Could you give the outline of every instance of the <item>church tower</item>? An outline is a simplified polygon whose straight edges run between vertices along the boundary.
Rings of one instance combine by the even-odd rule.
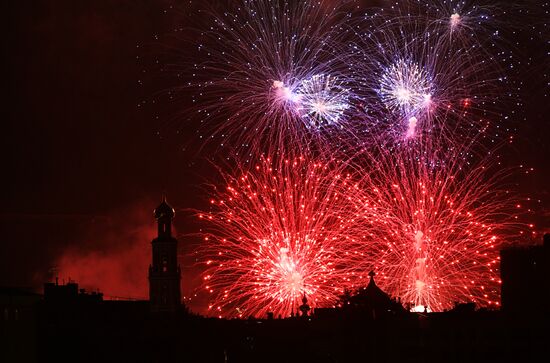
[[[177,261],[177,241],[171,234],[171,226],[175,213],[172,207],[168,205],[164,197],[162,202],[154,211],[154,217],[156,218],[158,226],[158,235],[152,242],[152,263],[149,268],[149,283],[150,287],[149,296],[152,312],[175,312],[179,307],[181,303],[181,294],[180,289],[181,271]]]

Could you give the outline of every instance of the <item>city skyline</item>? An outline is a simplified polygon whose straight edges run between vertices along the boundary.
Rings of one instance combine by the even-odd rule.
[[[137,261],[147,265],[149,258],[149,243],[155,228],[150,211],[164,191],[179,215],[174,224],[181,244],[180,262],[188,279],[183,292],[188,297],[200,286],[200,276],[195,268],[192,253],[200,239],[189,235],[203,228],[188,210],[206,208],[210,198],[201,185],[218,177],[210,161],[196,156],[196,144],[183,140],[194,133],[189,129],[178,130],[170,127],[170,104],[163,115],[150,105],[152,93],[165,86],[149,72],[151,47],[157,34],[165,34],[180,18],[168,6],[144,3],[121,16],[119,22],[112,21],[124,11],[122,5],[56,4],[44,2],[41,6],[29,8],[21,4],[10,4],[15,32],[10,37],[11,53],[10,84],[12,84],[4,153],[10,177],[4,180],[5,201],[2,212],[2,230],[6,235],[2,248],[4,285],[28,286],[39,289],[53,267],[60,267],[60,277],[74,279],[92,288],[99,288],[108,295],[141,298],[148,294],[143,269],[132,264]],[[545,157],[548,153],[548,123],[545,118],[548,110],[543,80],[547,76],[540,62],[543,57],[539,31],[545,27],[544,21],[534,22],[535,30],[524,27],[519,19],[512,43],[526,56],[520,60],[524,114],[512,123],[517,132],[514,143],[504,154],[508,165],[524,165],[525,170],[534,169],[532,175],[522,176],[517,183],[520,194],[533,198],[533,213],[530,220],[538,233],[535,242],[548,230],[548,197],[549,173]],[[538,17],[537,8],[525,6],[531,12],[525,19]],[[207,145],[206,149],[219,152],[219,146]],[[37,251],[32,257],[25,254],[28,250]],[[110,281],[103,278],[108,274],[112,277]]]

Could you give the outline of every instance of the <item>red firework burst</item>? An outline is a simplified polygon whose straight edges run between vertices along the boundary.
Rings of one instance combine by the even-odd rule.
[[[503,243],[523,234],[526,226],[518,216],[524,209],[502,183],[509,171],[495,170],[491,166],[492,157],[478,158],[474,164],[467,162],[465,154],[455,149],[425,149],[411,147],[394,152],[382,149],[377,153],[361,155],[368,171],[363,174],[363,183],[353,197],[357,203],[354,209],[362,209],[361,216],[363,220],[355,225],[358,230],[350,241],[359,242],[348,248],[360,252],[350,257],[361,256],[352,263],[362,272],[377,269],[380,277],[379,283],[382,288],[415,307],[428,306],[433,312],[451,308],[455,302],[475,302],[482,306],[495,307],[499,305],[500,296],[499,261],[499,250]]]
[[[215,315],[232,316],[264,316],[269,310],[277,315],[288,316],[297,309],[299,299],[305,294],[313,306],[332,306],[348,285],[352,284],[353,273],[348,262],[348,232],[357,219],[351,212],[352,200],[349,193],[355,189],[349,175],[343,175],[330,164],[316,163],[304,157],[276,162],[266,157],[250,173],[239,169],[240,177],[225,175],[227,187],[217,193],[211,201],[213,211],[199,215],[210,223],[210,232],[205,238],[200,254],[208,267],[204,277],[206,290],[213,296],[212,303],[209,307]]]

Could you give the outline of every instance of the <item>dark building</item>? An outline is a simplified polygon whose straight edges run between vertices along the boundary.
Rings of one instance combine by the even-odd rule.
[[[56,277],[56,283],[50,282],[44,284],[44,301],[48,303],[64,303],[71,302],[94,301],[103,301],[103,294],[98,292],[86,292],[85,289],[79,289],[77,283],[73,281],[70,281],[66,284],[59,284]]]
[[[550,234],[545,234],[543,240],[543,244],[539,245],[523,247],[513,247],[505,249],[501,251],[501,277],[502,283],[501,290],[502,310],[505,312],[521,312],[525,313],[534,312],[550,312]]]
[[[307,303],[307,298],[305,294],[304,293],[302,300],[302,304],[299,308],[302,314],[302,317],[308,317],[309,312],[311,309],[309,305]]]
[[[334,308],[311,308],[305,295],[295,317],[275,320],[272,312],[265,319],[222,319],[202,317],[185,311],[180,301],[180,269],[177,262],[177,240],[171,235],[171,223],[176,213],[164,200],[155,211],[159,235],[152,241],[153,257],[149,269],[150,301],[105,301],[100,293],[87,293],[74,282],[65,284],[45,283],[43,296],[16,289],[0,288],[0,309],[4,310],[0,324],[0,362],[63,362],[67,361],[90,362],[257,362],[320,363],[353,362],[537,362],[550,355],[548,332],[550,314],[537,308],[547,305],[547,299],[539,292],[547,290],[548,255],[550,235],[546,236],[544,246],[502,251],[504,308],[520,308],[520,313],[509,313],[497,310],[477,309],[474,303],[459,304],[451,311],[432,313],[411,312],[403,308],[399,299],[392,298],[376,285],[374,272],[370,273],[369,285],[345,293]]]
[[[406,312],[401,303],[402,302],[393,299],[376,285],[374,278],[375,274],[373,270],[369,274],[370,280],[367,286],[358,290],[353,296],[345,295],[342,300],[342,306],[345,311],[365,314],[373,319],[389,314],[397,314]]]
[[[171,226],[175,213],[172,207],[168,205],[164,197],[162,203],[155,209],[154,213],[158,226],[158,236],[152,242],[152,263],[149,268],[150,301],[151,311],[156,312],[174,312],[179,309],[181,302],[180,282],[181,278],[181,271],[177,259],[177,240],[171,235]]]

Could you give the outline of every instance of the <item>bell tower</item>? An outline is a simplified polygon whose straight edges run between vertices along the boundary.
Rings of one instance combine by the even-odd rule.
[[[181,294],[180,289],[181,271],[177,259],[177,240],[171,235],[171,226],[175,213],[172,207],[168,205],[164,197],[162,202],[154,211],[154,216],[157,221],[158,229],[158,235],[152,242],[152,263],[149,268],[149,284],[150,286],[149,297],[152,312],[175,312],[179,307],[181,303]]]

